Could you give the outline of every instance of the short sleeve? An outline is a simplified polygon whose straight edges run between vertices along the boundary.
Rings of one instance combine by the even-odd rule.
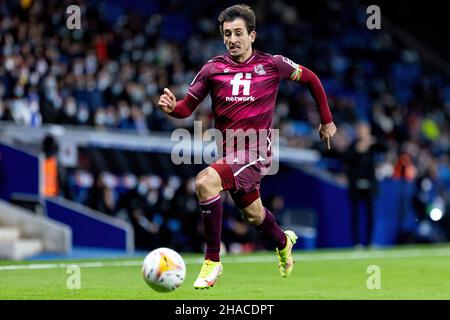
[[[274,55],[273,57],[277,67],[279,74],[280,79],[286,79],[299,82],[301,78],[303,70],[301,65],[300,65],[285,57],[281,55]]]
[[[188,94],[189,94],[198,100],[201,101],[206,97],[209,92],[210,87],[209,86],[209,79],[211,71],[212,64],[208,61],[201,69],[192,81],[188,90]]]

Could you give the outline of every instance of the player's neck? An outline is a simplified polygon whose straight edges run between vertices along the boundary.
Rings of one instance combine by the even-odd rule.
[[[238,57],[233,57],[231,56],[233,60],[234,60],[239,63],[242,63],[246,61],[251,57],[253,53],[253,49],[251,47],[246,53]]]

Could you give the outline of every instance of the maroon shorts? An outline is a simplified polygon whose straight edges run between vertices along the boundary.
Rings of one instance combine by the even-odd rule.
[[[239,209],[243,209],[253,203],[260,196],[259,191],[261,180],[271,164],[270,160],[252,157],[247,151],[241,151],[238,155],[234,154],[227,155],[226,157],[218,160],[209,166],[216,170],[221,178],[223,190],[228,190],[236,205]]]

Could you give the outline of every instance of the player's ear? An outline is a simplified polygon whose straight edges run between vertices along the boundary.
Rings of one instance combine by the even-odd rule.
[[[255,40],[257,35],[256,31],[251,31],[250,34],[251,43],[253,43]]]

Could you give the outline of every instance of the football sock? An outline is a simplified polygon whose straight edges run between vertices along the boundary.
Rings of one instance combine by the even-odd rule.
[[[200,201],[200,207],[202,214],[202,219],[204,227],[205,233],[206,245],[205,260],[209,259],[209,260],[218,262],[220,259],[221,228],[222,226],[222,202],[219,194],[218,195],[210,199],[204,201]]]
[[[261,233],[264,234],[274,241],[275,244],[278,249],[282,249],[286,247],[287,240],[286,236],[283,230],[277,224],[273,215],[269,210],[264,207],[265,216],[262,222],[258,225],[254,226],[255,229]]]

